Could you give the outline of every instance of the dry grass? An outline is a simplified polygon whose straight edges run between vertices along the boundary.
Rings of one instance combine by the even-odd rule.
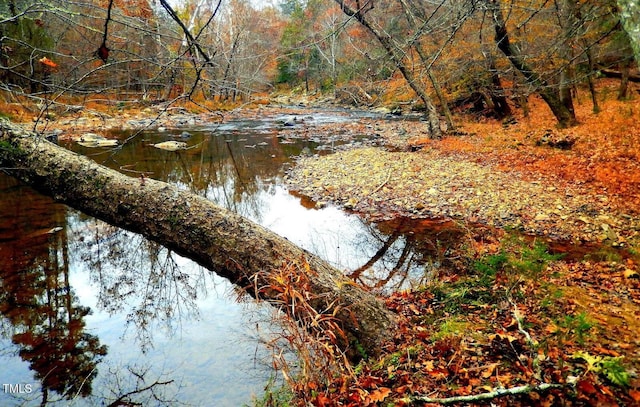
[[[273,352],[273,368],[282,374],[288,386],[296,395],[298,403],[308,403],[317,390],[323,388],[336,377],[353,377],[353,371],[347,355],[340,349],[346,337],[336,318],[330,313],[320,313],[310,304],[318,299],[310,287],[310,279],[314,278],[314,273],[306,263],[301,266],[294,261],[283,264],[280,269],[263,275],[268,284],[253,288],[261,292],[269,292],[270,304],[276,306],[279,325],[283,330],[266,344]],[[294,358],[290,357],[293,352]]]

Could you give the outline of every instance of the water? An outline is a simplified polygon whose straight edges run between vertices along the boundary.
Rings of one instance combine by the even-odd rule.
[[[273,376],[270,348],[264,345],[278,336],[270,307],[243,298],[239,302],[237,289],[215,274],[135,234],[114,227],[58,204],[0,173],[0,315],[0,405],[39,405],[44,398],[51,405],[85,405],[106,405],[120,399],[150,405],[173,405],[236,406],[251,402]],[[286,115],[185,129],[179,129],[116,134],[123,144],[119,149],[88,149],[69,141],[63,145],[124,173],[167,181],[208,198],[264,226],[328,260],[361,283],[383,290],[409,286],[429,277],[429,271],[441,266],[445,256],[442,241],[457,241],[462,233],[454,225],[404,219],[373,225],[331,206],[319,210],[304,198],[290,193],[284,186],[285,171],[298,154],[327,153],[345,143],[374,143],[363,136],[320,136],[313,133],[314,125],[354,120],[345,114],[323,113],[301,119],[291,128],[282,128]],[[162,151],[150,145],[171,139],[185,141],[190,148],[179,152]]]

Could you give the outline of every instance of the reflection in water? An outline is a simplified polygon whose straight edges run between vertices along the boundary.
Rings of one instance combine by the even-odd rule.
[[[91,312],[88,307],[81,306],[69,283],[68,253],[65,228],[57,225],[64,225],[64,208],[45,199],[39,199],[25,192],[23,188],[15,187],[10,198],[0,200],[0,211],[8,221],[3,223],[2,245],[0,249],[0,313],[12,325],[5,333],[17,347],[20,358],[29,363],[35,377],[41,383],[42,405],[50,399],[50,391],[65,399],[84,397],[92,393],[92,382],[96,375],[96,367],[108,350],[97,337],[87,332],[84,319]],[[26,236],[16,236],[26,230],[35,230]]]
[[[84,228],[78,228],[71,251],[80,255],[80,258],[89,269],[92,282],[97,291],[97,306],[109,314],[126,312],[126,323],[134,326],[134,331],[143,352],[153,345],[153,332],[161,329],[174,334],[177,330],[174,324],[182,320],[199,318],[199,309],[196,302],[202,288],[206,286],[206,275],[202,268],[193,266],[194,272],[179,265],[177,256],[167,249],[136,234],[94,220],[86,223]]]
[[[77,406],[114,405],[137,402],[141,405],[210,404],[235,406],[250,400],[253,394],[259,393],[272,373],[261,361],[269,356],[265,349],[258,349],[258,339],[243,319],[264,325],[267,314],[255,305],[236,303],[226,295],[230,288],[198,266],[139,236],[105,224],[59,205],[4,176],[0,176],[0,208],[3,214],[0,236],[0,320],[0,382],[12,386],[6,391],[0,390],[0,405],[66,405],[71,398]],[[31,373],[24,370],[18,359],[27,362]]]
[[[363,224],[368,233],[360,235],[367,241],[362,243],[378,250],[364,263],[347,274],[362,285],[386,291],[406,289],[429,283],[437,278],[437,274],[449,269],[455,270],[460,267],[453,254],[462,250],[469,242],[468,231],[452,221],[400,218],[375,224]]]
[[[0,311],[2,315],[0,363],[11,368],[0,371],[1,383],[31,384],[34,377],[39,383],[31,393],[0,393],[0,405],[10,398],[20,402],[41,400],[74,399],[75,405],[126,403],[169,405],[177,402],[198,405],[234,406],[249,402],[252,395],[260,392],[272,372],[260,364],[269,356],[256,336],[270,331],[268,310],[254,303],[239,304],[228,297],[234,288],[208,271],[166,249],[135,234],[108,225],[57,204],[0,174],[0,284]],[[405,288],[432,278],[436,269],[452,264],[447,251],[464,243],[463,231],[448,224],[404,219],[372,225],[333,207],[311,209],[306,201],[289,193],[283,186],[284,172],[292,157],[306,151],[325,151],[350,140],[331,139],[329,148],[293,129],[281,132],[274,123],[244,121],[213,128],[190,129],[187,151],[169,152],[150,146],[181,134],[182,129],[164,133],[146,132],[130,139],[121,148],[99,151],[68,143],[67,147],[92,157],[96,161],[133,176],[163,180],[206,197],[231,210],[253,220],[330,261],[364,285],[381,290]],[[31,373],[25,371],[22,360],[29,363]],[[130,133],[118,134],[124,141]]]

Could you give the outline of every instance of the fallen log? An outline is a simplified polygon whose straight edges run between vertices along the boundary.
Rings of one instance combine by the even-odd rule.
[[[313,323],[321,318],[331,318],[344,334],[338,345],[354,359],[364,350],[369,356],[377,354],[382,341],[390,336],[396,324],[396,316],[376,297],[355,284],[338,270],[320,258],[298,247],[289,241],[246,219],[225,209],[202,197],[159,181],[129,177],[100,165],[86,157],[72,152],[47,141],[42,137],[0,118],[0,168],[10,175],[63,203],[111,224],[140,234],[188,258],[226,278],[244,289],[253,297],[267,301],[278,307],[284,308],[303,326],[318,326]],[[277,278],[283,270],[293,270],[299,278]],[[293,292],[301,295],[283,295]],[[300,307],[301,299],[307,303]],[[278,284],[293,285],[285,287]]]
[[[604,68],[600,68],[599,71],[603,76],[613,78],[623,78],[624,74],[623,72],[614,70],[612,69]],[[629,73],[628,76],[628,80],[632,82],[636,82],[636,83],[640,82],[640,75],[635,73]]]

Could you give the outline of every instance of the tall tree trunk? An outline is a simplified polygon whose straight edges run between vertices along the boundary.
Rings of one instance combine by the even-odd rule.
[[[621,23],[624,29],[628,34],[631,46],[634,51],[636,61],[640,63],[640,7],[638,7],[638,0],[617,0],[617,2],[619,9]]]
[[[381,31],[371,24],[365,17],[365,12],[361,9],[355,10],[351,8],[342,0],[334,0],[340,7],[346,15],[354,18],[373,35],[383,47],[395,65],[401,73],[409,85],[423,102],[426,109],[426,116],[429,132],[431,138],[442,138],[442,131],[440,127],[440,119],[437,111],[433,103],[424,86],[422,86],[411,70],[403,63],[403,57],[396,49],[393,43],[393,39],[387,34]]]
[[[556,90],[542,78],[527,64],[517,48],[512,45],[509,39],[508,32],[502,11],[500,0],[487,0],[492,12],[495,32],[495,39],[497,46],[504,55],[508,58],[511,63],[524,77],[528,83],[538,89],[538,93],[550,108],[557,120],[560,127],[570,127],[577,124],[575,114],[564,105]]]
[[[488,66],[491,77],[490,97],[494,106],[493,109],[498,119],[508,119],[512,117],[512,112],[507,100],[504,89],[502,85],[501,79],[495,64],[495,59],[493,53],[487,50],[483,53],[488,62]]]
[[[592,111],[596,114],[600,112],[600,109],[597,98],[597,91],[596,91],[594,78],[595,72],[595,65],[593,59],[592,53],[590,48],[586,48],[586,55],[588,63],[589,69],[589,73],[587,77],[588,81],[588,85],[591,97],[592,103]]]
[[[618,91],[617,100],[625,100],[628,96],[628,88],[630,72],[630,66],[632,62],[628,59],[625,59],[620,65],[621,79]]]
[[[349,355],[357,357],[357,348],[363,349],[370,355],[377,354],[382,341],[390,337],[396,325],[396,317],[372,294],[364,290],[320,258],[296,246],[287,240],[240,216],[219,207],[207,199],[155,180],[132,178],[106,168],[83,156],[78,155],[27,132],[4,120],[0,120],[0,165],[6,172],[59,201],[112,224],[143,235],[219,274],[246,290],[250,295],[267,301],[290,312],[303,326],[309,327],[320,318],[329,318],[338,322],[344,334],[339,344]],[[292,275],[284,287],[278,278],[285,269]],[[301,293],[299,297],[282,295],[285,292]],[[306,301],[310,307],[301,306],[300,300]]]

